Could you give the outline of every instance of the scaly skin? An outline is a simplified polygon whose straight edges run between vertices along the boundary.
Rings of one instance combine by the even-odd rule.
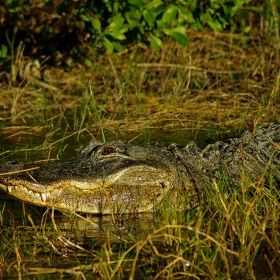
[[[257,180],[266,169],[266,174],[272,173],[276,180],[280,182],[280,124],[272,124],[267,128],[261,128],[254,133],[246,132],[239,138],[213,144],[201,150],[192,142],[183,148],[173,144],[164,147],[159,145],[134,145],[121,141],[115,141],[103,143],[92,139],[74,158],[66,162],[38,166],[37,169],[25,172],[24,169],[37,167],[33,165],[26,166],[17,162],[7,162],[0,166],[0,189],[11,196],[32,204],[63,210],[68,210],[100,214],[142,212],[152,211],[154,207],[164,201],[169,201],[170,208],[175,202],[178,194],[183,192],[186,196],[186,205],[180,205],[184,208],[193,201],[198,201],[204,188],[211,186],[212,180],[217,179],[222,169],[226,172],[232,185],[240,181],[241,174],[246,174]]]

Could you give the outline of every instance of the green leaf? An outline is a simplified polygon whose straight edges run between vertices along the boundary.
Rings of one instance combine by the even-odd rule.
[[[121,43],[117,42],[111,42],[114,48],[117,52],[123,52],[125,49]]]
[[[109,24],[109,28],[111,29],[115,29],[115,30],[120,28],[120,27],[124,25],[124,21],[125,21],[121,14],[119,14],[109,20],[112,22]]]
[[[111,53],[112,55],[114,48],[111,42],[105,37],[104,38],[104,45],[110,55]]]
[[[146,9],[143,13],[144,18],[146,22],[147,22],[150,27],[153,27],[154,25],[155,19],[155,15],[151,12],[147,10]]]
[[[135,20],[140,20],[140,19],[142,15],[138,10],[133,10],[135,11],[129,11],[125,13],[125,16],[128,21]]]
[[[142,41],[143,39],[143,37],[141,33],[137,33],[137,37],[136,35],[138,41]],[[146,46],[146,45],[143,41],[143,45]]]
[[[221,5],[224,11],[225,15],[230,16],[232,16],[238,11],[242,8],[243,3],[233,2],[234,1],[231,1],[227,2]]]
[[[252,26],[246,26],[244,29],[244,33],[248,33],[250,31],[251,27]]]
[[[118,20],[114,20],[114,21],[110,23],[109,28],[112,29],[117,29],[121,27],[124,23],[124,20],[122,19],[116,19]]]
[[[186,33],[186,28],[184,26],[180,25],[174,28],[170,29],[167,30],[172,30],[173,32],[177,32],[182,34],[185,35]]]
[[[124,24],[124,19],[121,14],[119,14],[113,18],[112,21],[109,26],[106,33],[115,38],[119,40],[123,40],[127,38],[126,37],[124,34],[125,33],[128,31],[129,27],[129,25],[128,24]]]
[[[191,28],[193,28],[195,30],[204,30],[204,26],[199,22],[201,21],[196,21],[196,22],[191,24]]]
[[[85,12],[85,8],[83,7],[79,7],[79,8],[75,10],[74,14],[77,15],[83,14]]]
[[[129,29],[131,30],[136,27],[140,28],[141,30],[142,24],[138,21],[134,20],[130,20],[129,23]]]
[[[227,18],[227,19],[223,17],[219,16],[217,19],[219,23],[220,21],[220,23],[223,29],[224,28],[230,23],[231,23],[231,18]]]
[[[197,5],[198,0],[192,0],[191,3],[190,7],[191,11],[194,11],[197,7],[198,6],[201,4],[199,2],[199,5]]]
[[[167,30],[164,32],[168,35],[169,35],[176,41],[181,45],[184,46],[188,46],[190,42],[189,43],[189,39],[185,35],[180,32],[172,30]]]
[[[145,1],[141,0],[128,0],[128,3],[135,6],[139,8],[144,6],[145,5]]]
[[[151,45],[154,50],[158,50],[162,47],[163,43],[161,39],[158,37],[150,33]]]
[[[126,33],[129,29],[129,25],[128,24],[124,24],[117,30],[121,33]]]
[[[0,58],[5,58],[7,55],[7,46],[5,45],[1,47],[3,48],[0,49]]]
[[[201,13],[200,15],[200,19],[202,23],[206,23],[213,20],[212,19],[210,12],[205,12],[207,13]]]
[[[91,24],[93,25],[94,29],[98,31],[100,34],[101,32],[101,24],[100,20],[96,17],[91,17]]]
[[[84,15],[86,14],[81,14],[80,17],[82,21],[89,22],[90,20],[88,14]]]
[[[86,66],[91,67],[93,66],[92,61],[86,58],[85,61]]]
[[[211,28],[215,31],[220,32],[223,30],[223,27],[220,22],[216,19],[213,21],[211,21],[207,22]]]
[[[161,5],[163,5],[163,4],[162,0],[153,0],[155,1],[147,2],[146,7],[148,10],[152,9]]]
[[[185,6],[178,6],[179,16],[179,21],[184,22],[184,21],[188,23],[195,23],[195,18],[194,20],[193,13]]]
[[[115,31],[110,32],[106,33],[116,39],[121,40],[127,39],[126,38],[126,37],[123,33]]]
[[[175,5],[172,5],[167,8],[167,9],[164,13],[162,19],[165,23],[169,23],[176,17],[178,9]]]
[[[162,20],[158,20],[156,21],[157,27],[158,29],[162,29],[167,27],[165,22]]]

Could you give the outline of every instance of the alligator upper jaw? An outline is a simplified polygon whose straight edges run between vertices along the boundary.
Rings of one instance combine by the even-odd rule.
[[[145,145],[139,146],[120,141],[114,141],[103,144],[91,141],[72,159],[65,162],[43,165],[38,170],[23,172],[25,166],[16,162],[12,162],[0,165],[0,189],[9,193],[9,195],[29,203],[41,206],[53,207],[57,209],[103,214],[114,212],[122,213],[143,212],[152,210],[174,188],[185,185],[186,170],[185,166],[173,153],[169,148]],[[1,175],[8,171],[17,171],[21,173],[10,175]]]
[[[97,178],[82,180],[69,179],[65,178],[58,181],[51,181],[44,178],[45,182],[35,176],[29,176],[26,174],[20,173],[16,176],[5,177],[0,175],[0,189],[7,192],[11,196],[26,202],[40,206],[49,207],[53,207],[60,210],[66,210],[84,212],[99,214],[120,213],[142,212],[151,211],[154,206],[160,202],[173,186],[170,183],[170,176],[166,173],[162,174],[156,169],[150,166],[145,166],[141,168],[139,166],[135,166],[102,178]]]

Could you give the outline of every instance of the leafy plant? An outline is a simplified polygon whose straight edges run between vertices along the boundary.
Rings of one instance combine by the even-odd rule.
[[[82,20],[86,23],[86,27],[91,35],[91,46],[95,46],[101,43],[106,49],[110,53],[124,50],[123,44],[139,41],[150,46],[156,50],[160,49],[164,43],[163,38],[170,37],[182,45],[185,46],[189,45],[189,40],[186,35],[187,28],[202,30],[206,24],[215,31],[221,31],[234,23],[232,17],[250,0],[230,1],[207,1],[202,5],[196,1],[179,1],[175,4],[171,1],[156,0],[148,2],[141,0],[130,0],[119,2],[110,1],[110,5],[106,0],[99,2],[99,5],[92,5],[92,1],[88,1],[86,6],[79,9],[76,14]],[[104,18],[104,13],[109,16]]]
[[[278,36],[277,13],[278,6],[277,1],[255,3],[254,6],[249,6],[252,0],[206,0],[202,3],[196,0],[180,0],[176,1],[166,0],[155,0],[151,1],[137,0],[102,0],[98,1],[88,0],[81,1],[69,0],[61,0],[57,1],[51,0],[32,1],[28,0],[20,1],[6,0],[0,10],[3,17],[3,27],[0,31],[0,37],[11,38],[16,27],[17,33],[15,47],[22,41],[25,46],[25,51],[34,54],[38,50],[45,55],[50,55],[55,60],[55,52],[75,54],[83,59],[88,66],[93,65],[88,54],[95,53],[101,53],[105,50],[109,53],[124,51],[128,46],[140,42],[145,46],[158,50],[163,46],[166,38],[171,38],[183,46],[188,46],[190,42],[187,35],[187,29],[202,30],[206,27],[218,32],[225,30],[231,27],[234,32],[248,33],[252,27],[248,22],[248,16],[253,13],[260,13],[266,18],[270,17],[277,37]],[[7,50],[3,46],[0,50],[0,60],[7,56]],[[9,44],[4,42],[2,46]]]
[[[5,59],[7,56],[7,46],[6,45],[2,45],[0,49],[0,59]]]

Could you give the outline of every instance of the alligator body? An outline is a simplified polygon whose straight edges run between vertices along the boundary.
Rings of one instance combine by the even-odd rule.
[[[92,139],[75,157],[68,161],[52,164],[41,165],[36,169],[28,171],[23,170],[37,166],[25,165],[14,161],[6,162],[0,166],[0,189],[11,196],[32,204],[58,209],[102,214],[152,211],[156,205],[169,199],[170,204],[181,190],[188,196],[185,202],[197,200],[205,188],[210,187],[213,179],[217,179],[222,169],[227,175],[232,187],[239,181],[242,173],[257,179],[265,173],[273,175],[276,181],[280,181],[280,124],[273,123],[268,128],[261,128],[254,132],[245,132],[240,138],[230,139],[225,142],[219,142],[207,146],[201,150],[192,141],[183,148],[173,144],[168,146],[154,145],[135,145],[120,141],[114,141],[103,143]]]

